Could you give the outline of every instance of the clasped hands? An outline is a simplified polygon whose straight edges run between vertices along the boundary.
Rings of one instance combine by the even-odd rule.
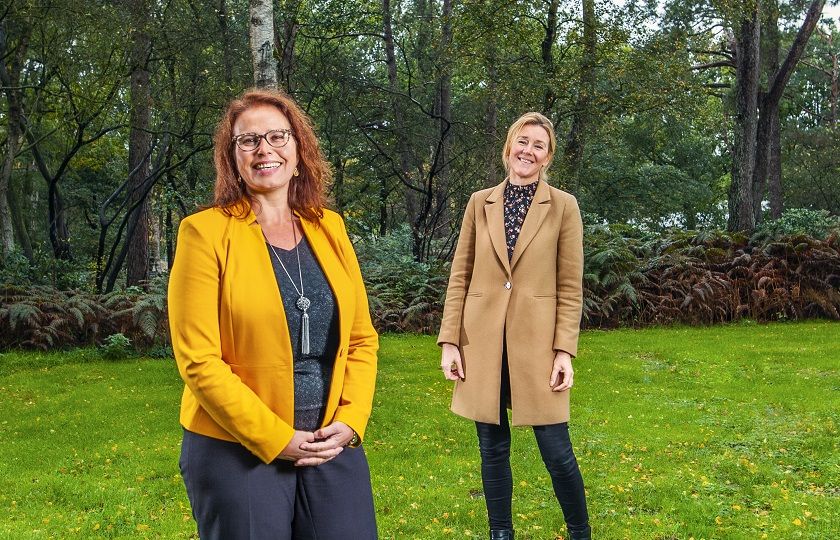
[[[294,461],[295,466],[316,466],[324,463],[338,456],[352,439],[355,432],[346,424],[342,422],[335,422],[314,432],[296,430],[294,436],[280,454],[281,458]]]

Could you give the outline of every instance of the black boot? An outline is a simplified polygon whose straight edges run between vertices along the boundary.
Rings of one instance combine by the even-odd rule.
[[[591,530],[587,525],[586,532],[569,532],[569,540],[591,540]]]
[[[514,531],[511,529],[503,529],[499,530],[490,530],[490,540],[514,540]]]

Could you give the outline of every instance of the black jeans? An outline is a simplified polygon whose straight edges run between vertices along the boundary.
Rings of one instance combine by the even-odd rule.
[[[481,469],[485,500],[487,506],[490,529],[513,529],[511,503],[513,484],[510,463],[511,436],[507,413],[507,401],[510,394],[507,362],[504,358],[502,369],[502,389],[500,413],[500,425],[476,422],[481,458]],[[583,480],[573,450],[568,431],[568,424],[563,423],[533,427],[534,432],[541,455],[551,478],[555,495],[560,504],[571,538],[589,538],[591,534],[589,523]]]

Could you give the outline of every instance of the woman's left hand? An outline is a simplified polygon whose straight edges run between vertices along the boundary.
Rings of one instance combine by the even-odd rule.
[[[560,392],[570,389],[573,385],[574,372],[571,360],[571,355],[564,351],[557,351],[555,357],[549,383],[550,386],[554,392]]]
[[[306,442],[301,444],[300,448],[305,451],[316,452],[333,449],[346,446],[353,438],[355,432],[346,424],[339,421],[324,427],[314,432],[315,442]],[[295,463],[296,466],[313,466],[322,464],[332,458],[325,459],[325,458],[312,457],[298,459]]]

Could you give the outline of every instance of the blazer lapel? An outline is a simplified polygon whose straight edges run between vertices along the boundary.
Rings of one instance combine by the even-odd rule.
[[[493,247],[500,262],[509,276],[511,273],[511,266],[508,258],[504,225],[504,205],[503,201],[504,189],[507,184],[507,179],[495,188],[485,200],[485,207],[484,207],[488,230]]]
[[[344,343],[344,338],[350,329],[344,327],[348,321],[352,324],[352,311],[348,303],[347,293],[354,290],[345,270],[345,266],[338,256],[337,240],[329,236],[326,229],[326,225],[323,220],[318,226],[300,217],[300,222],[305,235],[310,244],[314,256],[319,263],[332,290],[336,303],[340,323],[341,343]]]
[[[538,185],[531,205],[526,216],[511,259],[511,268],[515,267],[522,254],[536,235],[548,212],[551,206],[550,190],[548,184],[543,181],[539,181]]]

